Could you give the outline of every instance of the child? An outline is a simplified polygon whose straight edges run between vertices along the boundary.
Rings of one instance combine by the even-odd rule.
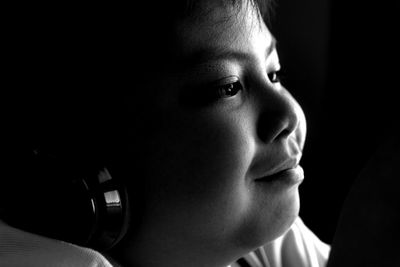
[[[60,39],[50,38],[52,51],[56,58],[44,62],[41,54],[40,68],[49,63],[47,69],[62,67],[58,73],[51,71],[45,74],[50,88],[54,81],[68,81],[66,88],[79,91],[71,99],[63,95],[57,86],[52,87],[62,97],[53,99],[54,106],[43,108],[48,119],[44,124],[50,130],[48,144],[65,144],[58,151],[81,158],[90,157],[101,158],[124,176],[121,180],[126,187],[130,203],[130,225],[119,243],[102,255],[92,250],[20,231],[4,223],[0,225],[0,266],[107,266],[120,264],[124,266],[206,266],[210,267],[237,266],[325,266],[330,248],[321,242],[298,218],[299,206],[298,188],[305,176],[299,164],[305,140],[306,124],[302,109],[280,82],[279,75],[281,69],[275,39],[263,21],[266,9],[262,1],[176,1],[172,3],[139,3],[130,10],[89,11],[107,22],[100,25],[86,13],[87,21],[79,25],[80,36],[67,20],[63,28],[56,28],[55,32],[61,32]],[[101,100],[90,98],[83,102],[82,92],[88,89],[108,90]],[[91,114],[95,114],[100,123],[96,124],[93,117],[85,115],[75,102],[82,101]],[[92,142],[95,152],[87,154],[70,147],[89,146],[85,142]],[[139,13],[148,13],[147,19],[139,19]],[[93,135],[84,132],[90,123]],[[59,131],[54,130],[53,122],[59,124]],[[108,27],[115,22],[119,27]],[[68,36],[65,28],[73,32]],[[90,40],[89,46],[82,40]]]

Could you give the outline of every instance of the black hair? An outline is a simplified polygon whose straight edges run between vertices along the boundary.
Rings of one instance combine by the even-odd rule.
[[[243,6],[247,6],[250,5],[252,9],[253,8],[258,10],[260,14],[260,19],[264,19],[267,22],[269,22],[269,18],[268,18],[271,14],[272,8],[274,3],[273,0],[223,0],[218,2],[225,5],[230,5],[234,7],[239,8]],[[183,14],[183,16],[189,16],[193,14],[195,12],[193,12],[200,3],[201,6],[201,1],[191,0],[183,0],[185,8]]]

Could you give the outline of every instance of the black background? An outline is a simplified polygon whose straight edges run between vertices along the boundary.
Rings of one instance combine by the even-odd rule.
[[[286,71],[286,77],[283,82],[300,103],[305,111],[308,124],[308,135],[302,163],[307,177],[301,187],[301,216],[307,225],[325,242],[331,243],[344,200],[354,180],[387,133],[392,131],[398,124],[397,100],[399,63],[399,47],[397,39],[399,32],[399,5],[397,1],[304,0],[300,1],[278,0],[276,4],[271,30],[278,40],[278,49],[283,67]]]

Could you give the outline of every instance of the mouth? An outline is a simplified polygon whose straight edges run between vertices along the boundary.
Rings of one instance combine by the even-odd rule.
[[[255,180],[256,182],[273,183],[278,182],[282,182],[286,184],[294,184],[301,183],[304,179],[304,172],[301,166],[297,165],[292,167],[284,169],[273,174],[262,177]]]

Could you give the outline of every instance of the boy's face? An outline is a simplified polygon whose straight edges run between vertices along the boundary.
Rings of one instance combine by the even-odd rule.
[[[219,7],[195,20],[188,20],[178,28],[179,44],[175,58],[167,74],[154,78],[161,81],[151,107],[152,111],[145,120],[150,121],[152,132],[141,142],[146,144],[145,174],[146,184],[146,205],[142,233],[151,233],[173,246],[181,245],[197,249],[199,253],[208,253],[238,255],[272,240],[284,233],[298,214],[299,208],[298,187],[303,178],[301,167],[295,168],[299,161],[305,138],[305,117],[299,105],[279,82],[276,75],[280,68],[274,38],[263,22],[259,21],[257,13],[250,7],[239,10]],[[259,179],[288,167],[293,169],[284,173],[277,179]]]

